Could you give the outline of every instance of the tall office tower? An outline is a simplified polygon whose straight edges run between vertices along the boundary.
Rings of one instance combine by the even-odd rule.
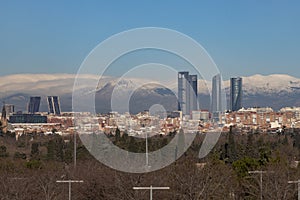
[[[1,119],[1,126],[0,133],[7,133],[7,127],[8,123],[7,119],[7,115],[5,107],[5,102],[3,105]]]
[[[28,113],[34,113],[39,112],[40,103],[41,99],[41,97],[30,97],[30,100],[28,106]]]
[[[178,110],[182,111],[183,115],[190,115],[191,110],[197,110],[197,75],[189,75],[189,72],[179,72],[178,75]]]
[[[56,115],[60,115],[61,113],[60,103],[59,98],[58,96],[49,96],[47,97],[48,105],[49,113]]]
[[[211,108],[211,112],[218,112],[222,111],[221,96],[221,78],[220,74],[218,74],[214,76],[212,80],[212,91]]]
[[[15,112],[15,106],[11,104],[5,104],[5,106],[6,114],[9,115]]]
[[[235,111],[239,110],[242,106],[242,78],[238,77],[235,77],[230,79],[230,109],[231,111]]]
[[[188,78],[189,80],[189,72],[179,72],[178,75],[178,110],[182,111],[183,115],[186,115],[190,113],[189,106],[190,102],[189,95],[189,83]]]
[[[219,114],[223,111],[222,108],[222,104],[221,81],[221,76],[222,75],[218,74],[214,76],[212,80],[212,89],[211,106],[212,118],[218,121],[219,119]]]
[[[197,102],[198,98],[198,91],[197,86],[198,84],[197,75],[189,75],[190,90],[190,112],[194,110],[198,110],[198,104],[197,106],[198,100]]]

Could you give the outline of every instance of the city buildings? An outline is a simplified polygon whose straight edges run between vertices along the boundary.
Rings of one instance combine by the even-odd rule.
[[[206,122],[210,120],[210,114],[208,110],[199,110],[195,111],[192,111],[192,118],[190,119],[195,120]]]
[[[183,115],[190,115],[192,110],[198,110],[197,84],[198,85],[197,75],[189,75],[189,72],[179,72],[178,75],[178,111],[182,111]]]
[[[60,103],[59,98],[58,96],[48,96],[47,98],[48,106],[49,114],[60,115],[61,113]]]
[[[232,111],[236,111],[242,108],[242,94],[243,96],[242,89],[242,78],[240,77],[230,78],[230,110]]]
[[[28,113],[35,114],[33,113],[39,112],[40,103],[41,99],[41,97],[30,97],[30,100],[28,104]]]
[[[10,116],[9,117],[9,122],[12,123],[47,123],[47,116],[43,116],[38,114],[14,114]]]
[[[284,108],[279,111],[275,111],[271,108],[267,107],[265,108],[252,108],[244,109],[244,108],[234,112],[227,112],[222,115],[222,122],[226,128],[227,127],[234,126],[246,130],[259,130],[259,132],[275,131],[279,131],[285,128],[300,128],[300,117],[298,113],[300,108]]]

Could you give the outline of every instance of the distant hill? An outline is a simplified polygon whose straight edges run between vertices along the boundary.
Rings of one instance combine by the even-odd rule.
[[[76,75],[70,74],[17,74],[0,77],[0,97],[2,101],[16,105],[16,110],[26,110],[28,100],[30,96],[42,96],[41,111],[47,111],[46,95],[56,95],[60,96],[61,103],[63,111],[72,111],[72,92],[74,81]],[[115,104],[120,104],[126,101],[125,97],[132,93],[129,103],[129,110],[134,113],[147,109],[154,104],[161,104],[168,110],[177,110],[177,104],[176,96],[177,90],[177,83],[175,78],[173,83],[166,87],[158,83],[153,83],[145,85],[143,80],[139,79],[124,79],[119,83],[116,78],[110,77],[104,77],[99,83],[96,92],[96,108],[98,112],[106,112],[110,111],[111,102],[111,98],[114,90],[115,99]],[[243,106],[246,107],[261,106],[259,107],[269,106],[276,110],[286,106],[300,106],[300,79],[287,75],[275,74],[266,76],[260,75],[256,75],[247,77],[243,77]],[[211,87],[211,81],[206,82],[199,79],[199,96],[201,108],[205,109],[209,108],[209,90]],[[81,77],[85,80],[85,84],[80,87],[94,89],[90,84],[92,80],[98,80],[98,77],[94,75],[85,75]],[[229,82],[228,80],[223,82],[228,95],[229,93]]]

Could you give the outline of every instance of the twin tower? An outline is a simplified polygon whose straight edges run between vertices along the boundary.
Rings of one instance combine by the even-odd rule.
[[[182,115],[190,115],[191,111],[199,110],[198,91],[197,87],[198,85],[198,80],[197,75],[191,75],[186,70],[182,72],[178,72],[178,110],[182,111]],[[218,74],[213,77],[212,82],[212,92],[210,104],[211,105],[210,110],[213,115],[218,114],[227,110],[226,105],[227,103],[225,98],[225,94],[221,94],[226,90],[222,89],[222,81],[221,76],[222,75]],[[242,78],[238,77],[230,78],[230,94],[229,98],[230,102],[229,110],[234,111],[239,110],[242,106]]]
[[[60,101],[58,96],[48,96],[47,98],[49,114],[60,115],[61,113]],[[39,112],[40,105],[41,99],[41,97],[37,96],[35,97],[30,97],[30,100],[28,104],[28,113],[34,114],[35,113]]]

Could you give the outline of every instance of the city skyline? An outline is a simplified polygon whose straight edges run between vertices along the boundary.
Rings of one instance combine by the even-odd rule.
[[[160,1],[44,1],[31,0],[25,1],[0,1],[0,110],[0,184],[0,199],[150,199],[279,199],[300,199],[300,72],[299,68],[300,36],[300,1],[294,0],[287,1],[195,1],[183,2],[170,0]]]
[[[49,110],[47,100],[47,96],[60,96],[61,104],[61,108],[66,111],[70,111],[71,109],[70,94],[72,91],[75,75],[63,74],[57,74],[47,75],[43,74],[39,75],[28,74],[26,75],[16,75],[4,77],[0,80],[0,85],[2,88],[2,92],[0,93],[1,103],[3,100],[7,104],[15,104],[15,111],[27,111],[27,107],[26,105],[29,100],[30,96],[41,96],[41,111],[45,112]],[[258,75],[254,76],[248,77],[243,77],[245,96],[244,107],[264,107],[269,106],[276,110],[288,106],[299,106],[298,96],[299,96],[298,88],[300,87],[300,79],[285,75],[271,75],[267,76]],[[206,86],[202,79],[198,79],[198,94],[200,94],[200,107],[203,109],[210,109],[211,107],[209,100],[207,96],[212,88],[212,80],[208,81]],[[170,85],[166,85],[172,92],[177,93],[177,75],[173,76],[174,81]],[[135,84],[140,85],[144,81],[141,79],[135,79],[127,78],[126,81],[130,84]],[[224,80],[223,82],[225,91],[229,98],[230,85],[230,81]],[[97,76],[86,75],[85,79],[97,79]],[[114,83],[116,80],[112,76],[109,82]],[[159,95],[157,101],[165,97],[159,94]],[[289,101],[284,100],[284,96],[289,96]],[[102,83],[99,92],[101,93],[104,84]],[[104,100],[108,96],[103,93]],[[164,87],[158,87],[157,87],[160,91]],[[279,94],[283,98],[278,98]],[[227,102],[228,108],[229,110],[229,102]],[[154,94],[158,95],[153,89]]]

